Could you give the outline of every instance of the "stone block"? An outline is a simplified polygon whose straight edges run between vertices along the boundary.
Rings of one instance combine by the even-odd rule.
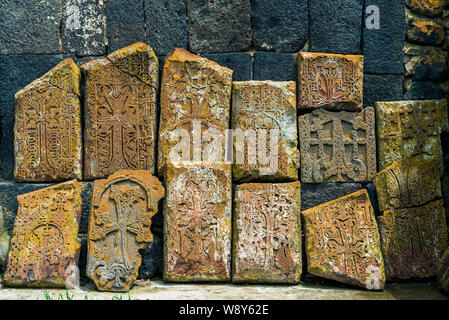
[[[233,81],[247,81],[251,80],[252,76],[252,72],[253,58],[250,53],[244,52],[234,52],[230,53],[206,54],[202,55],[208,59],[217,62],[217,63],[234,71],[232,77]]]
[[[447,293],[449,293],[449,249],[447,249],[441,258],[438,265],[438,283],[441,289]]]
[[[262,183],[237,185],[235,193],[233,226],[233,271],[232,281],[238,283],[242,282],[253,283],[299,283],[302,270],[301,229],[300,214],[301,206],[300,181],[291,183],[284,183],[268,184]]]
[[[153,240],[153,236],[150,230],[152,217],[156,214],[159,200],[164,196],[164,189],[159,181],[147,171],[141,170],[125,170],[117,172],[106,179],[94,181],[89,225],[88,242],[87,276],[92,279],[99,290],[124,292],[129,291],[137,277],[141,261],[139,250],[146,248]]]
[[[224,0],[186,0],[188,28],[189,45],[189,49],[196,53],[210,53],[225,52],[246,51],[250,47],[252,42],[251,19],[251,11],[250,0],[238,0],[234,1]]]
[[[434,0],[430,1],[414,0],[406,0],[406,4],[408,8],[409,8],[415,12],[426,16],[433,17],[439,16],[443,11],[445,7],[446,3],[446,0]]]
[[[4,277],[5,286],[24,287],[62,287],[69,286],[71,274],[76,267],[80,251],[80,244],[78,240],[78,230],[81,213],[81,191],[80,186],[76,179],[53,186],[19,196],[18,201],[19,206],[11,241],[6,271]]]
[[[267,51],[297,52],[303,48],[308,38],[309,21],[307,0],[284,0],[280,6],[279,1],[273,0],[256,0],[251,2],[251,19],[253,30],[253,42],[256,50]]]
[[[439,85],[433,82],[423,81],[414,81],[410,89],[404,94],[404,99],[409,100],[416,100],[437,99],[444,99],[445,97],[441,88]]]
[[[338,199],[301,212],[305,223],[306,243],[306,249],[308,265],[308,272],[317,276],[372,290],[383,290],[385,281],[384,264],[380,247],[379,233],[371,204],[366,190],[359,191]]]
[[[294,181],[298,179],[299,160],[296,113],[296,82],[255,81],[247,82],[233,82],[232,101],[233,109],[231,123],[234,136],[234,145],[235,157],[233,167],[233,181],[239,182],[262,181],[280,182],[285,181]]]
[[[368,74],[364,73],[364,88],[363,92],[364,106],[374,107],[375,102],[380,101],[395,101],[403,99],[403,76],[391,75],[382,75]]]
[[[253,80],[264,81],[262,80],[283,81],[298,81],[298,69],[295,54],[288,53],[268,52],[256,52],[254,55]]]
[[[159,131],[158,176],[164,176],[164,169],[168,161],[192,160],[197,161],[223,161],[225,156],[225,147],[224,130],[228,129],[229,124],[232,80],[233,71],[205,58],[193,54],[183,49],[176,48],[165,60],[161,86],[161,114]]]
[[[406,39],[412,43],[424,45],[432,45],[437,46],[442,45],[445,39],[445,32],[443,27],[438,21],[430,19],[420,17],[409,12],[406,13]]]
[[[86,75],[85,114],[85,125],[84,148],[85,152],[84,165],[84,179],[88,180],[98,178],[102,178],[119,170],[148,170],[154,174],[156,160],[155,149],[156,138],[157,94],[159,83],[159,73],[158,60],[150,46],[142,43],[137,43],[112,53],[107,58],[91,61],[81,66]]]
[[[349,111],[360,111],[363,106],[363,56],[357,55],[346,55],[300,52],[298,54],[298,110],[311,110],[309,109],[325,108],[334,111],[346,110]]]
[[[348,182],[346,183],[321,183],[317,184],[313,183],[301,183],[301,209],[306,210],[317,206],[330,201],[335,200],[339,198],[363,189],[363,185],[360,183],[352,183]]]
[[[82,146],[80,93],[80,71],[72,59],[67,59],[60,63],[43,76],[16,93],[14,140],[15,163],[14,174],[15,180],[19,182],[26,182],[63,181],[82,177],[81,150]]]
[[[419,156],[423,159],[428,159],[432,158],[439,161],[439,167],[442,168],[442,157],[441,140],[440,136],[443,129],[448,125],[447,110],[447,100],[409,101],[383,102],[375,103],[376,115],[377,137],[378,163],[379,170],[383,170],[395,162],[405,157]]]
[[[370,182],[376,173],[375,117],[373,108],[366,108],[359,112],[350,113],[345,111],[333,112],[322,109],[315,110],[311,113],[300,116],[298,121],[300,144],[301,170],[301,181],[305,183],[338,182]]]
[[[188,162],[184,163],[168,164],[166,172],[166,196],[164,204],[164,258],[163,275],[164,281],[174,282],[221,281],[229,281],[231,268],[231,235],[232,201],[231,170],[230,165]]]

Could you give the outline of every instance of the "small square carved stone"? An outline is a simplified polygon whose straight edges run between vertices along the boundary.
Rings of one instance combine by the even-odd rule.
[[[80,92],[80,70],[72,59],[66,59],[60,63],[43,76],[16,93],[15,98],[15,122],[14,135],[15,165],[14,172],[15,180],[19,182],[39,182],[62,181],[76,178],[82,179],[81,150],[82,146],[81,127]]]
[[[73,286],[75,280],[70,278],[75,275],[81,245],[78,241],[78,231],[82,208],[81,189],[80,184],[77,180],[73,180],[18,196],[18,211],[14,224],[14,229],[11,241],[6,271],[4,277],[5,286],[22,287],[36,287],[40,288],[49,287],[61,288]]]
[[[231,165],[226,165],[190,162],[183,164],[178,162],[168,164],[166,171],[166,196],[164,204],[164,268],[163,273],[165,281],[176,282],[209,281],[230,281],[231,251],[231,228],[232,202]]]
[[[423,159],[428,159],[433,158],[439,161],[439,167],[442,168],[442,153],[441,140],[440,136],[443,130],[448,128],[447,101],[443,100],[406,101],[388,102],[378,102],[375,104],[376,114],[378,161],[379,170],[383,170],[395,162],[405,157],[419,156]]]
[[[376,173],[375,117],[373,108],[364,108],[361,112],[331,112],[324,109],[315,110],[311,113],[300,116],[298,124],[299,128],[301,164],[301,182],[306,183],[337,182],[370,182]]]
[[[247,81],[245,82],[233,82],[232,105],[233,104],[231,125],[234,135],[234,145],[235,155],[233,169],[233,179],[240,182],[259,181],[293,181],[298,179],[299,157],[297,142],[296,97],[296,82]]]
[[[241,184],[236,187],[234,204],[233,251],[233,282],[264,283],[299,283],[302,270],[302,264],[300,206],[301,199],[300,190],[300,182],[274,184],[264,183]]]
[[[349,55],[303,52],[298,52],[298,109],[301,110],[323,108],[336,111],[344,110],[351,111],[361,111],[363,104],[363,56],[359,55]]]
[[[114,52],[104,58],[91,61],[81,66],[86,75],[85,127],[84,148],[85,152],[84,167],[84,178],[88,180],[93,179],[103,178],[120,170],[148,170],[153,174],[155,169],[155,156],[157,101],[157,92],[159,84],[159,66],[157,58],[150,46],[143,43],[137,43]]]
[[[308,272],[314,275],[373,290],[383,290],[385,281],[385,274],[379,235],[373,209],[371,205],[367,191],[364,189],[343,197],[304,211],[302,213],[305,225],[306,241],[306,251],[308,262]]]

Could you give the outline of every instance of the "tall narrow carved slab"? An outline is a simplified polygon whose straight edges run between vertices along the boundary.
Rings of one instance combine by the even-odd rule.
[[[66,59],[60,63],[43,76],[16,93],[15,98],[15,126],[14,130],[15,160],[14,176],[17,182],[62,181],[76,178],[80,180],[82,176],[81,153],[82,143],[81,128],[80,91],[80,71],[72,59]]]
[[[115,291],[119,292],[128,291],[136,279],[141,262],[140,249],[144,249],[154,239],[150,230],[152,217],[157,213],[158,202],[164,195],[164,189],[159,181],[147,171],[139,170],[125,170],[117,172],[106,179],[98,180],[94,182],[89,223],[88,242],[87,276],[93,280],[100,291]]]
[[[183,164],[175,164],[169,163],[166,169],[166,185],[167,193],[164,204],[164,280],[175,282],[206,281],[230,281],[231,243],[231,217],[232,205],[231,166],[227,165],[199,163]]]
[[[297,142],[296,99],[296,82],[249,81],[247,82],[233,82],[232,105],[233,105],[231,126],[234,131],[234,149],[236,153],[233,168],[233,181],[247,182],[252,181],[293,181],[298,179],[299,157]]]
[[[365,189],[301,212],[305,222],[306,242],[306,250],[308,262],[308,272],[318,276],[365,288],[369,290],[383,290],[385,281],[384,264],[381,251],[379,235],[374,214],[367,191]]]
[[[378,218],[383,252],[388,279],[403,279],[436,276],[438,263],[444,251],[448,246],[448,238],[439,178],[438,161],[431,159],[426,161],[416,157],[414,158],[405,158],[395,163],[377,174],[374,180],[379,200],[379,207],[383,214]]]
[[[55,287],[64,288],[68,283],[72,283],[70,278],[76,270],[81,245],[77,240],[82,207],[81,190],[80,184],[76,179],[53,186],[18,196],[17,198],[19,205],[17,215],[15,219],[13,235],[11,241],[7,267],[4,277],[5,286],[24,287]]]
[[[447,104],[446,100],[428,100],[426,101],[408,101],[386,102],[377,102],[375,105],[376,110],[378,158],[379,170],[383,170],[395,162],[405,157],[419,156],[423,159],[429,159],[433,158],[439,160],[442,167],[442,155],[441,140],[440,136],[443,130],[448,127],[447,112]]]
[[[301,157],[301,181],[305,183],[336,182],[370,182],[376,173],[375,117],[373,108],[366,108],[359,112],[331,112],[323,109],[319,109],[299,117],[299,130]]]
[[[310,109],[325,108],[331,110],[361,111],[363,104],[363,56],[357,55],[347,55],[304,52],[298,52],[298,109]]]
[[[116,51],[105,58],[92,61],[85,64],[81,67],[86,75],[85,129],[84,146],[85,154],[84,179],[90,179],[103,178],[120,170],[148,170],[153,174],[155,169],[155,152],[158,76],[158,60],[150,46],[142,43],[138,43]]]
[[[161,115],[159,133],[158,173],[162,178],[166,162],[184,160],[205,161],[223,161],[225,156],[225,147],[224,134],[229,125],[232,75],[233,71],[214,62],[193,54],[183,49],[176,48],[165,60],[161,88]],[[189,148],[182,150],[188,154],[180,153],[177,147],[181,141]]]
[[[236,190],[234,204],[233,251],[233,282],[264,283],[299,283],[302,270],[301,252],[300,191],[300,181],[291,183],[269,184],[260,183],[237,185]]]
[[[439,262],[438,269],[438,283],[441,289],[447,293],[449,293],[449,248],[448,248],[443,255]]]

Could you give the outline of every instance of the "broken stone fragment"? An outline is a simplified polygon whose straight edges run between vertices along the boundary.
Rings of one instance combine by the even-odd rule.
[[[254,81],[247,81],[245,82],[233,82],[232,105],[233,105],[231,126],[233,130],[235,155],[233,169],[233,179],[240,182],[261,181],[293,181],[298,179],[299,155],[297,143],[296,98],[296,82]]]
[[[231,168],[230,164],[212,164],[204,162],[196,163],[178,163],[168,163],[166,171],[166,188],[167,192],[164,204],[164,266],[163,271],[164,281],[175,282],[218,281],[230,281],[231,253],[231,233],[232,199]]]
[[[82,146],[81,127],[80,92],[80,70],[72,59],[66,59],[60,63],[43,76],[16,93],[15,98],[15,111],[14,142],[15,160],[14,177],[17,182],[42,182],[59,181],[82,178],[81,151]]]
[[[306,251],[308,263],[308,272],[317,276],[338,281],[371,290],[383,290],[385,282],[385,273],[378,230],[373,210],[366,190],[361,190],[343,197],[320,205],[302,212],[305,224],[306,244]]]
[[[291,183],[261,183],[241,184],[236,187],[234,204],[233,231],[233,282],[262,283],[299,283],[302,270],[301,230],[300,213],[301,200],[300,189],[300,181]]]
[[[17,196],[19,205],[14,224],[14,229],[11,241],[6,271],[4,277],[5,286],[22,287],[36,287],[40,288],[51,287],[63,288],[72,286],[76,274],[77,264],[81,246],[77,239],[82,207],[80,184],[76,179],[32,192]]]
[[[91,61],[80,66],[86,75],[85,127],[84,148],[85,155],[84,164],[84,178],[88,180],[100,178],[104,178],[118,170],[148,170],[154,174],[156,157],[155,152],[157,105],[157,94],[159,79],[159,67],[158,60],[151,47],[143,43],[137,43],[116,51],[104,58]]]
[[[334,111],[339,111],[343,110],[352,111],[361,111],[363,104],[363,56],[359,55],[348,55],[306,52],[298,52],[298,110],[306,110],[324,108]]]
[[[123,292],[128,291],[132,286],[138,275],[138,271],[142,260],[139,250],[145,249],[153,239],[151,231],[151,218],[157,213],[159,200],[164,196],[164,189],[156,177],[152,176],[149,171],[139,170],[121,170],[105,179],[94,181],[89,223],[88,242],[87,276],[92,279],[99,290]]]
[[[301,166],[301,181],[305,183],[338,182],[370,182],[376,173],[375,117],[373,108],[369,107],[359,112],[331,112],[324,109],[319,109],[299,117],[298,125],[299,129]]]
[[[229,125],[232,79],[233,71],[205,58],[193,54],[183,49],[175,48],[165,61],[163,72],[161,88],[161,115],[159,133],[158,173],[161,178],[164,174],[166,162],[184,160],[205,161],[215,161],[222,162],[225,158],[225,131]]]

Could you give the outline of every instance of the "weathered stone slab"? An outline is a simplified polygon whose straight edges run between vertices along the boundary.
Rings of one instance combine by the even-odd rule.
[[[323,54],[325,53],[298,52],[298,109],[310,109],[325,108],[331,110],[361,111],[363,104],[363,56],[357,55]]]
[[[438,160],[441,168],[442,157],[441,140],[440,136],[443,130],[447,125],[447,101],[443,100],[411,101],[381,102],[375,103],[376,115],[378,159],[379,170],[383,170],[395,162],[405,157],[419,156],[423,159],[428,159],[432,158]]]
[[[87,276],[93,280],[100,291],[128,291],[136,279],[141,262],[140,249],[145,249],[154,238],[150,230],[152,216],[156,214],[158,207],[158,202],[164,195],[164,189],[159,181],[147,171],[141,170],[123,170],[117,172],[106,179],[98,180],[94,182],[88,234],[88,245]]]
[[[435,19],[422,18],[420,15],[416,15],[409,11],[406,11],[406,19],[407,23],[406,28],[406,38],[408,42],[424,45],[430,45],[439,46],[443,44],[445,39],[445,31],[443,26],[441,22]]]
[[[446,4],[446,0],[434,0],[430,1],[414,0],[406,0],[406,3],[409,8],[415,12],[418,13],[428,16],[433,17],[440,15],[443,11]]]
[[[306,249],[308,264],[308,272],[314,275],[373,290],[383,290],[385,281],[384,264],[380,247],[379,235],[372,207],[366,189],[354,193],[301,212],[305,222],[306,244]]]
[[[250,0],[240,0],[236,1],[220,0],[208,0],[204,1],[186,0],[187,16],[187,22],[190,50],[194,52],[231,52],[246,51],[250,47],[252,42],[251,19],[251,11]]]
[[[438,166],[438,162],[431,159],[427,160],[423,160],[419,158],[404,158],[388,167],[377,174],[373,181],[376,187],[379,205],[379,209],[382,211],[390,209],[396,209],[420,206],[442,197]]]
[[[233,228],[233,270],[232,282],[263,283],[299,283],[302,270],[301,230],[300,213],[301,202],[300,181],[291,183],[269,184],[262,183],[237,185],[235,193]]]
[[[13,233],[9,252],[7,268],[4,277],[5,286],[36,287],[65,287],[72,270],[76,268],[81,244],[77,241],[79,220],[81,215],[81,193],[80,184],[75,180],[66,182],[16,197],[19,203],[17,216],[15,220]]]
[[[234,149],[236,154],[233,167],[233,181],[247,182],[252,181],[293,181],[298,179],[299,157],[297,142],[296,99],[296,82],[256,81],[233,82],[232,101],[233,108],[231,124],[235,137],[234,142]]]
[[[81,129],[80,82],[80,71],[72,59],[66,59],[60,63],[43,76],[16,93],[15,98],[16,103],[15,110],[15,137],[14,141],[15,161],[14,176],[16,181],[29,181],[33,182],[44,181],[61,181],[75,178],[80,179],[82,174],[81,155],[82,142]]]
[[[431,277],[436,275],[438,263],[442,255],[448,246],[448,240],[447,231],[442,199],[440,199],[418,207],[404,208],[387,210],[378,218],[379,228],[381,236],[382,250],[384,256],[387,276],[388,279],[402,279]]]
[[[363,184],[361,183],[301,183],[301,209],[306,210],[327,202],[334,200],[357,191],[363,189]]]
[[[300,116],[298,124],[299,130],[301,157],[301,181],[305,183],[338,182],[352,181],[357,182],[370,182],[376,173],[376,157],[375,128],[374,123],[375,117],[373,108],[366,108],[359,112],[332,112],[322,109],[315,110],[311,113]]]
[[[297,81],[298,77],[298,70],[296,58],[296,55],[291,53],[269,52],[254,52],[254,62],[253,79],[258,81],[262,80],[283,81]]]
[[[251,54],[247,52],[232,52],[230,53],[225,53],[203,54],[202,56],[234,71],[233,72],[232,79],[235,81],[248,81],[252,79],[253,58]]]
[[[165,281],[176,282],[209,281],[230,281],[231,253],[231,227],[232,203],[231,166],[225,164],[189,163],[183,164],[179,163],[168,163],[166,173],[166,186],[167,192],[164,204],[164,265],[163,276]]]
[[[224,161],[224,142],[202,136],[207,129],[211,133],[224,134],[229,125],[232,78],[233,71],[205,58],[193,54],[183,49],[177,48],[165,59],[161,88],[161,115],[159,133],[158,173],[161,178],[164,174],[164,167],[169,160],[174,161],[182,160]],[[178,143],[185,142],[183,134],[187,135],[188,140],[186,144],[189,150],[186,154],[176,153],[179,136],[184,139]]]
[[[442,290],[446,292],[447,293],[449,293],[449,249],[447,249],[443,255],[439,262],[438,269],[438,282]]]
[[[154,174],[155,166],[156,118],[157,114],[157,94],[159,74],[158,67],[158,60],[150,46],[143,43],[137,43],[112,53],[107,58],[95,60],[81,66],[86,75],[85,129],[84,146],[85,153],[84,166],[84,179],[102,178],[119,170],[148,170]]]
[[[373,75],[364,73],[364,94],[363,92],[364,105],[366,107],[374,107],[376,101],[395,101],[403,99],[403,76],[395,75],[381,75],[373,74]],[[403,68],[402,64],[400,68]]]

